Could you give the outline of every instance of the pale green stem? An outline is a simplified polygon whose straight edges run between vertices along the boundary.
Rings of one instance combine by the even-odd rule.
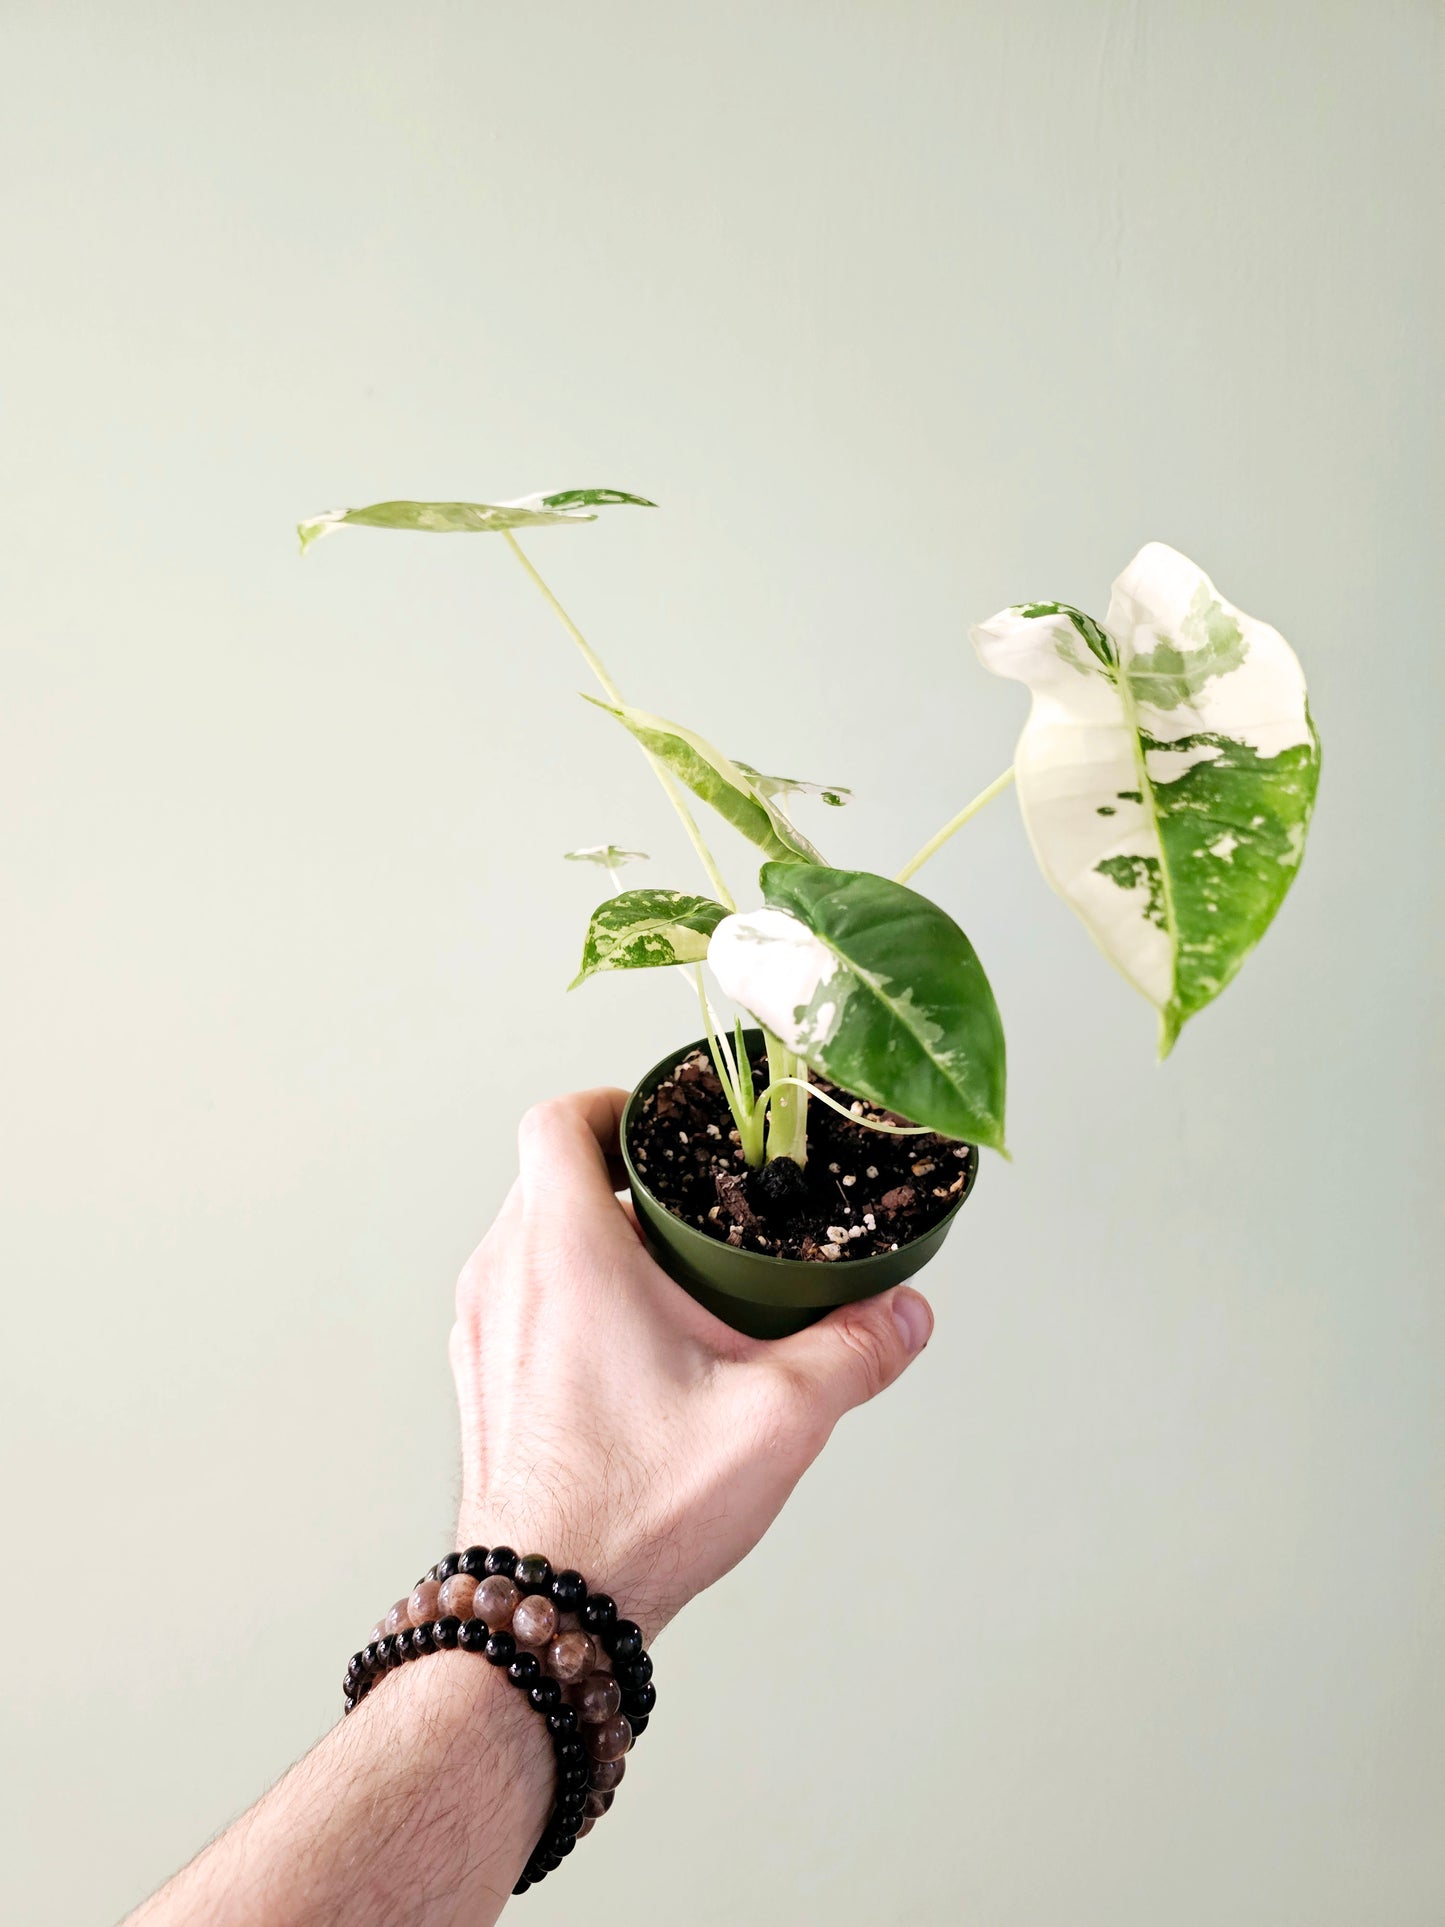
[[[693,968],[708,1041],[725,1098],[737,1129],[745,1160],[750,1168],[757,1168],[763,1161],[764,1137],[764,1112],[743,1098],[740,1073],[733,1063],[725,1041],[717,1033],[700,966]],[[748,1086],[751,1093],[752,1077],[748,1071]]]
[[[772,1102],[768,1120],[767,1155],[769,1159],[789,1157],[801,1166],[806,1163],[806,1115],[805,1100],[793,1097],[790,1090]],[[767,1051],[770,1091],[781,1085],[795,1086],[799,1081],[796,1076],[797,1059],[773,1033],[763,1029]],[[758,1105],[760,1116],[764,1107]]]
[[[772,1080],[757,1102],[757,1107],[762,1110],[769,1102],[777,1085],[795,1084],[851,1122],[864,1128],[883,1133],[899,1135],[927,1134],[932,1127],[914,1127],[890,1125],[853,1112],[824,1092],[802,1080],[788,1077],[779,1077]]]
[[[706,992],[701,964],[695,964],[692,972],[705,1029],[718,1073],[730,1106],[735,1110],[742,1100],[739,1073],[726,1038],[717,1034],[717,1021]]]
[[[738,1086],[740,1094],[751,1110],[755,1103],[756,1087],[745,1038],[744,1028],[740,1016],[735,1016],[734,1027]]]
[[[905,883],[961,828],[1014,781],[1015,771],[1011,765],[934,835],[909,861],[897,874],[896,881]]]
[[[625,706],[624,699],[602,662],[521,547],[512,532],[504,529],[502,533],[514,554],[579,649],[609,701],[620,708]],[[736,903],[672,775],[655,755],[644,751],[677,814],[707,874],[717,899],[730,911],[736,910]]]
[[[807,1131],[807,1113],[811,1086],[809,1080],[809,1067],[801,1056],[794,1054],[791,1059],[791,1070],[800,1093],[795,1100],[797,1107],[797,1128],[799,1140],[806,1155]]]

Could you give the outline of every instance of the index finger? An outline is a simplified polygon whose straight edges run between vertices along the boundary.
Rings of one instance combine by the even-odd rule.
[[[600,1087],[548,1100],[531,1108],[522,1118],[518,1135],[521,1180],[528,1199],[560,1200],[565,1197],[571,1209],[594,1215],[621,1216],[615,1193],[628,1185],[620,1154],[619,1130],[628,1093],[618,1088]]]

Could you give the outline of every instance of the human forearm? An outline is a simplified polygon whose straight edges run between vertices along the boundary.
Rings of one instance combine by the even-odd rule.
[[[186,1927],[203,1920],[211,1927],[374,1927],[444,1927],[453,1922],[482,1927],[497,1917],[546,1819],[553,1775],[550,1751],[539,1723],[494,1670],[468,1654],[439,1653],[393,1674],[247,1813],[132,1917],[131,1927]]]

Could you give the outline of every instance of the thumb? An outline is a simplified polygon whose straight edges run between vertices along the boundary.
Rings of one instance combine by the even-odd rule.
[[[845,1413],[872,1398],[894,1381],[930,1340],[934,1320],[928,1301],[910,1287],[897,1287],[893,1291],[836,1308],[817,1323],[768,1347],[772,1361],[801,1387],[828,1429]]]

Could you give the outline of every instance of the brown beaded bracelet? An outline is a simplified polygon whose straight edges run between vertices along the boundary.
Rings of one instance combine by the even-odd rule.
[[[571,1568],[555,1573],[545,1556],[476,1546],[446,1555],[373,1629],[371,1639],[349,1662],[344,1684],[345,1712],[350,1713],[388,1669],[435,1650],[455,1649],[482,1654],[508,1676],[544,1720],[553,1743],[558,1773],[554,1810],[513,1892],[519,1894],[551,1872],[609,1808],[625,1768],[624,1755],[645,1729],[656,1701],[651,1662],[636,1624],[620,1617],[610,1596],[590,1592],[582,1575]],[[598,1664],[602,1653],[612,1662],[610,1672]]]

